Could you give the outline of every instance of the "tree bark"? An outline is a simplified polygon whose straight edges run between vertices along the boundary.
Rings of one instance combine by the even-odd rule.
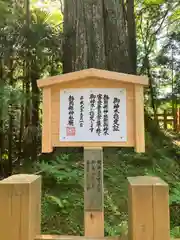
[[[11,176],[12,175],[13,167],[13,157],[12,153],[13,153],[12,149],[13,145],[13,133],[14,115],[14,107],[13,103],[12,94],[10,94],[10,98],[9,115],[9,120],[8,137],[8,164],[6,172],[6,176],[5,177]],[[14,72],[13,71],[13,61],[10,57],[9,62],[9,72],[8,76],[9,80],[9,85],[13,87],[14,87],[13,76]],[[13,52],[11,49],[11,53],[10,56],[13,56]]]
[[[105,40],[106,52],[107,56],[108,70],[116,71],[120,72],[124,72],[128,73],[130,70],[129,58],[128,53],[128,46],[127,42],[128,42],[127,32],[125,20],[124,11],[123,12],[124,7],[123,2],[118,0],[104,0],[104,14],[103,19],[104,17],[105,36]]]
[[[123,8],[123,2],[118,0],[66,0],[64,7],[64,36],[65,34],[63,52],[63,69],[64,73],[89,68],[93,68],[106,69],[114,71],[127,72],[125,73],[131,72],[131,68],[129,60],[127,39],[128,39]]]
[[[136,26],[134,10],[134,0],[127,0],[127,18],[128,36],[129,54],[129,55],[132,71],[133,74],[136,74],[137,66],[137,52],[136,47],[137,49],[136,36]]]
[[[37,159],[37,137],[38,133],[37,132],[37,128],[39,124],[39,110],[40,98],[39,93],[40,95],[39,89],[37,85],[37,79],[41,78],[40,77],[39,74],[40,72],[38,68],[37,69],[36,61],[32,63],[31,78],[32,96],[32,120],[31,118],[32,126],[32,148],[31,157],[32,161],[36,161]]]
[[[69,72],[73,72],[74,70],[73,66],[74,64],[76,53],[76,22],[77,10],[76,1],[78,0],[66,0],[64,3],[64,34],[63,53],[63,72],[65,73]]]
[[[40,78],[39,73],[40,72],[35,65],[35,64],[32,65],[31,76],[31,81],[32,97],[32,116],[31,120],[32,124],[33,125],[37,127],[39,122],[39,110],[40,98],[39,93],[40,95],[39,89],[37,85],[37,79],[39,79]]]

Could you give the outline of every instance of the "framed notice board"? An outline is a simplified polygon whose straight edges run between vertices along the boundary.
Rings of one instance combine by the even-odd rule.
[[[143,88],[148,85],[148,79],[143,76],[138,76],[96,69],[87,69],[84,70],[38,80],[38,86],[43,89],[43,115],[42,138],[42,152],[51,152],[54,147],[115,147],[119,146],[124,147],[134,147],[136,152],[145,152],[144,127],[144,101]]]

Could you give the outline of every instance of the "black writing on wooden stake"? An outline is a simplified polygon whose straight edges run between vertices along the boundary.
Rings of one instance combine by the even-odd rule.
[[[100,192],[101,190],[101,179],[102,167],[101,160],[98,160],[97,163],[97,177],[96,175],[97,181],[97,191]]]
[[[85,166],[86,168],[85,170],[86,174],[86,191],[87,191],[91,189],[91,185],[89,184],[91,184],[89,180],[90,176],[90,162],[88,159]]]
[[[85,209],[88,210],[97,211],[102,209],[103,207],[103,165],[101,157],[102,156],[102,152],[101,153],[97,152],[102,150],[97,149],[99,150],[86,150],[85,153],[85,189]]]
[[[71,94],[68,99],[69,103],[68,110],[68,116],[69,114],[68,121],[68,125],[70,126],[74,126],[74,98]]]
[[[95,179],[96,181],[96,161],[92,160],[91,165],[91,185],[92,189],[95,187],[96,183]]]

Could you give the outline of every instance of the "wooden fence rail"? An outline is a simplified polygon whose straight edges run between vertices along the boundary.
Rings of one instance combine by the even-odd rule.
[[[164,129],[165,130],[169,129],[168,128],[168,125],[170,125],[173,130],[177,132],[179,132],[180,130],[180,108],[176,108],[174,116],[171,112],[170,114],[167,110],[164,110],[164,112],[160,114],[156,114],[157,119],[160,127]],[[156,117],[153,115],[150,116],[154,119]]]
[[[99,238],[95,236],[90,238],[86,236],[82,237],[78,236],[65,236],[41,235],[40,224],[41,226],[41,177],[36,175],[23,175],[15,175],[1,181],[0,182],[0,239],[5,240],[84,240],[90,239],[99,240],[103,239],[112,240],[116,240],[123,239],[120,237],[105,237]],[[128,178],[128,183],[129,185],[128,190],[129,194],[128,199],[128,240],[170,240],[169,216],[168,193],[168,185],[160,179],[156,177],[141,176],[137,177]]]

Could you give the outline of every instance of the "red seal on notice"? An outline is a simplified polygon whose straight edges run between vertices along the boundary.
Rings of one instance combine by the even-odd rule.
[[[75,136],[76,135],[76,131],[75,127],[66,127],[66,136]]]

